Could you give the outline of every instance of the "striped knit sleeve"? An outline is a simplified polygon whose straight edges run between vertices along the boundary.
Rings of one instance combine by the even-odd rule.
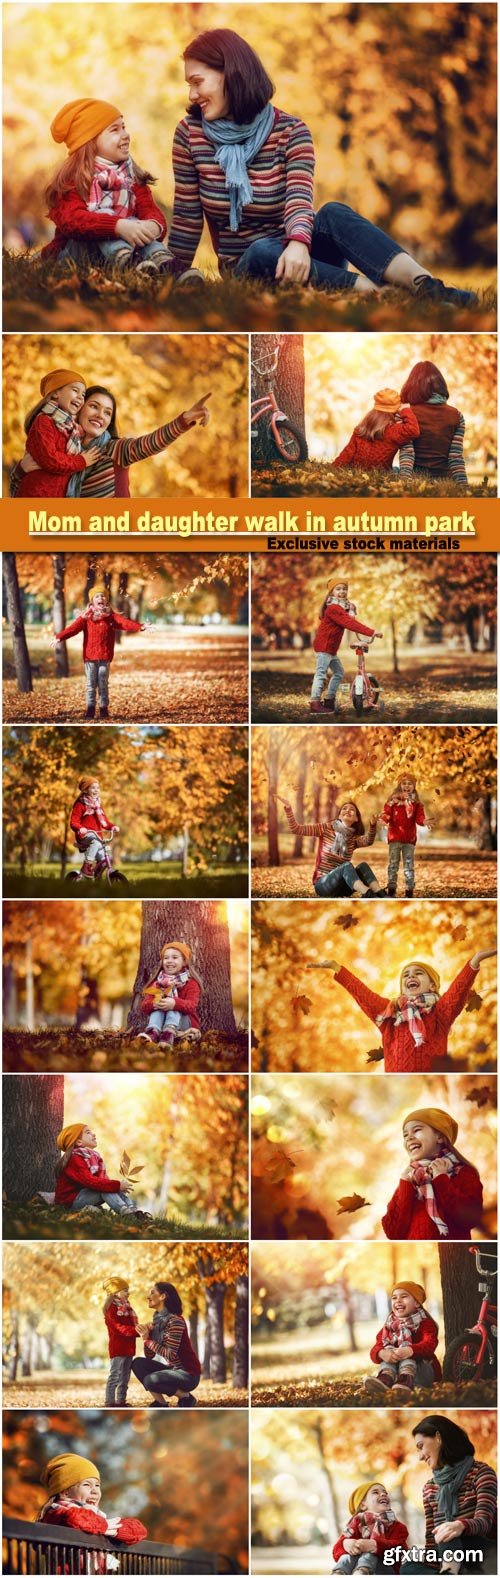
[[[177,1359],[182,1338],[185,1327],[185,1321],[179,1316],[173,1315],[169,1315],[160,1342],[156,1344],[156,1350],[167,1360],[168,1364],[173,1365]]]
[[[463,486],[468,486],[468,480],[465,465],[463,448],[465,431],[465,423],[463,414],[460,414],[460,418],[450,446],[448,457],[448,466],[456,482]]]
[[[173,144],[173,163],[175,187],[172,225],[169,236],[169,248],[184,269],[192,264],[201,238],[203,227],[203,212],[200,198],[198,176],[189,145],[189,131],[184,121],[180,122],[176,129]]]
[[[405,476],[410,476],[413,474],[415,462],[415,453],[413,443],[406,443],[400,449],[398,462],[400,475]]]
[[[476,1503],[475,1512],[472,1517],[464,1516],[463,1521],[459,1510],[458,1517],[464,1522],[465,1530],[471,1537],[486,1538],[490,1533],[495,1523],[497,1500],[497,1479],[494,1471],[486,1463],[475,1463],[475,1491]],[[467,1488],[467,1479],[463,1485],[464,1496]]]
[[[427,1481],[423,1487],[423,1504],[425,1519],[425,1545],[428,1550],[434,1548],[434,1527],[436,1514],[435,1509],[437,1498],[437,1490],[432,1481]]]
[[[314,221],[313,200],[313,186],[315,161],[314,148],[310,132],[302,122],[298,121],[290,130],[286,153],[286,191],[284,217],[286,244],[292,240],[300,241],[310,248]]]
[[[184,416],[179,417],[147,434],[132,438],[125,438],[113,440],[106,448],[106,457],[116,466],[128,467],[134,463],[159,453],[173,443],[182,434],[190,429],[191,424],[185,421]]]
[[[302,824],[297,822],[291,806],[285,804],[284,808],[290,828],[294,832],[306,836],[314,836],[318,837],[323,836],[331,830],[331,823],[318,823]]]

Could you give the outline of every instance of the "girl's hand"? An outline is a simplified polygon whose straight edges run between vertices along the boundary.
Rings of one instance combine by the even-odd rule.
[[[486,950],[482,950],[475,953],[472,957],[470,962],[473,969],[478,969],[483,960],[489,957],[493,957],[497,954],[495,949],[490,949]]]
[[[401,1350],[395,1350],[391,1345],[387,1345],[382,1348],[380,1356],[381,1360],[386,1360],[393,1362],[400,1354]]]
[[[82,456],[86,468],[91,466],[100,458],[101,452],[100,446],[94,444],[87,449],[82,451]]]
[[[343,1542],[344,1550],[348,1555],[353,1555],[358,1554],[359,1546],[359,1541],[352,1538],[346,1537]]]
[[[450,1164],[443,1158],[437,1158],[427,1163],[427,1168],[430,1178],[432,1179],[440,1175],[447,1174],[450,1172]]]
[[[324,969],[333,970],[336,974],[341,967],[341,965],[336,961],[327,962],[325,961],[314,963],[310,963],[306,964],[306,969],[310,970],[315,969]]]
[[[290,241],[283,251],[276,266],[275,275],[275,280],[304,284],[308,282],[311,266],[311,258],[308,248],[304,243],[296,241]]]
[[[117,222],[114,233],[134,247],[145,245],[157,238],[159,234],[159,228],[156,222],[133,219],[122,219]]]
[[[207,409],[206,403],[211,397],[211,391],[201,400],[197,402],[190,408],[189,408],[182,413],[184,420],[188,422],[190,426],[194,425],[198,423],[203,427],[207,426],[210,418],[210,414]]]
[[[162,998],[158,1005],[161,1009],[167,1011],[175,1008],[175,1002],[174,998],[170,995]]]
[[[368,1537],[361,1538],[356,1542],[358,1551],[360,1553],[367,1552],[376,1553],[377,1548],[375,1540]]]
[[[413,1358],[413,1349],[409,1344],[405,1344],[397,1350],[397,1359]]]
[[[20,463],[21,468],[25,473],[40,469],[41,469],[37,462],[33,459],[31,455],[26,451],[23,456]]]
[[[456,1520],[446,1521],[439,1525],[434,1530],[434,1538],[437,1543],[442,1544],[462,1534],[465,1526],[461,1520],[457,1519]]]

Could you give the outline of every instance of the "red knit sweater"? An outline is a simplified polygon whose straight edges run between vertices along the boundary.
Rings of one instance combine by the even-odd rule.
[[[421,1047],[415,1044],[409,1026],[406,1022],[396,1025],[391,1017],[379,1027],[384,1051],[384,1065],[386,1072],[432,1072],[437,1060],[441,1063],[448,1055],[448,1035],[455,1020],[462,1011],[476,980],[477,974],[469,961],[429,1012],[422,1015],[425,1039]],[[373,991],[347,969],[341,966],[335,978],[350,994],[367,1017],[375,1023],[390,1005],[390,999],[381,996]]]
[[[452,1177],[442,1173],[433,1180],[435,1197],[440,1217],[447,1224],[449,1241],[469,1240],[471,1236],[471,1227],[479,1225],[482,1212],[482,1185],[478,1173],[471,1165],[464,1163]],[[411,1180],[401,1178],[382,1220],[382,1226],[387,1237],[391,1240],[440,1240],[437,1226],[427,1213],[425,1200],[419,1198]]]
[[[147,1529],[141,1521],[135,1518],[120,1518],[117,1533],[108,1535],[108,1519],[104,1513],[95,1508],[59,1501],[51,1505],[38,1521],[49,1524],[59,1525],[80,1530],[86,1534],[114,1538],[127,1545],[137,1543],[147,1538]],[[102,1559],[103,1565],[98,1569],[103,1572],[107,1571],[105,1555]]]
[[[141,630],[141,622],[125,618],[115,610],[98,620],[87,614],[80,616],[56,636],[58,641],[66,640],[83,631],[83,661],[112,662],[114,654],[116,629],[135,633]]]
[[[411,803],[402,801],[392,804],[386,803],[383,809],[382,818],[387,828],[388,842],[396,841],[415,844],[417,839],[417,826],[424,826],[426,822],[425,810],[421,802],[417,800]]]
[[[411,1341],[413,1357],[417,1362],[426,1361],[431,1361],[435,1381],[439,1381],[442,1377],[441,1366],[435,1355],[435,1351],[438,1340],[438,1328],[435,1321],[426,1314],[423,1320]],[[375,1343],[370,1351],[370,1357],[374,1363],[379,1363],[383,1357],[382,1351],[384,1344],[384,1327],[377,1335]]]
[[[336,655],[343,638],[344,630],[350,630],[365,636],[374,636],[374,630],[360,622],[339,605],[332,603],[326,607],[321,617],[319,626],[314,639],[313,646],[314,651]]]
[[[86,469],[83,454],[68,454],[67,445],[69,433],[57,427],[51,417],[47,414],[39,413],[32,423],[26,441],[26,450],[41,469],[24,473],[20,472],[20,481],[17,490],[17,497],[64,497],[72,473]]]
[[[108,1349],[110,1357],[135,1355],[137,1338],[136,1325],[136,1318],[131,1306],[127,1306],[127,1311],[120,1314],[117,1305],[121,1308],[123,1301],[114,1299],[105,1311],[104,1316],[108,1334]]]
[[[377,1548],[376,1552],[377,1558],[383,1562],[384,1552],[392,1549],[398,1545],[406,1549],[408,1538],[408,1529],[403,1523],[396,1520],[390,1526],[385,1535],[375,1534],[371,1536],[375,1541]],[[333,1558],[337,1562],[345,1553],[344,1539],[350,1536],[344,1534],[336,1542],[333,1547]],[[400,1570],[399,1563],[391,1564],[391,1571],[396,1572]],[[350,1524],[355,1526],[357,1520],[353,1519]],[[351,1536],[355,1538],[356,1534]],[[361,1532],[361,1519],[360,1526]]]
[[[56,228],[53,240],[42,249],[41,257],[56,256],[70,239],[77,238],[88,243],[115,238],[116,226],[121,216],[113,213],[89,211],[85,201],[73,187],[63,195],[48,213]],[[166,235],[167,227],[163,214],[154,201],[149,184],[135,183],[133,189],[135,204],[134,218],[141,220],[153,220],[160,226],[158,240],[163,240]]]
[[[102,833],[103,829],[111,829],[114,825],[101,809],[100,816],[103,820],[99,819],[95,811],[85,806],[82,798],[78,797],[73,806],[70,819],[70,827],[74,833],[91,831]]]
[[[410,407],[405,407],[401,419],[390,422],[381,437],[370,439],[359,435],[355,430],[346,446],[332,463],[334,468],[346,466],[363,469],[391,469],[394,458],[399,448],[405,443],[418,436],[420,431],[417,419]]]
[[[198,983],[192,978],[179,986],[168,989],[159,985],[155,977],[146,985],[140,1007],[142,1012],[150,1015],[158,1006],[158,999],[170,994],[174,997],[175,1010],[189,1018],[191,1027],[200,1028],[200,1022],[196,1011],[198,1006],[200,995],[200,988]]]
[[[74,1151],[65,1168],[57,1177],[55,1192],[55,1203],[61,1205],[72,1205],[79,1191],[84,1188],[93,1190],[100,1193],[113,1192],[119,1192],[122,1187],[122,1181],[110,1179],[107,1174],[101,1158],[98,1172],[92,1172],[88,1161],[83,1153]]]

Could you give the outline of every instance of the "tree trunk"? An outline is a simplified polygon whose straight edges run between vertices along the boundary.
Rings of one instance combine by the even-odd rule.
[[[17,1378],[17,1372],[20,1359],[20,1346],[19,1317],[16,1311],[13,1317],[12,1322],[12,1331],[8,1349],[7,1364],[7,1378],[9,1382],[14,1382]]]
[[[207,1304],[207,1328],[210,1334],[209,1344],[210,1348],[210,1380],[225,1383],[227,1375],[224,1342],[224,1305],[226,1288],[224,1283],[215,1283],[205,1288]]]
[[[13,963],[5,963],[3,970],[3,993],[4,1013],[5,1023],[9,1026],[17,1026],[18,1004],[17,979],[15,967]]]
[[[296,818],[298,822],[304,822],[305,816],[305,790],[307,774],[308,756],[308,751],[305,746],[300,755],[296,802]],[[301,858],[303,851],[303,835],[300,833],[295,834],[293,853],[294,858]]]
[[[273,389],[279,407],[305,436],[305,386],[304,341],[302,334],[261,334],[254,337],[252,363],[252,399],[259,399]],[[258,464],[268,464],[279,459],[272,436],[268,418],[264,417],[257,421],[253,429],[252,446],[252,461]]]
[[[204,1350],[202,1366],[202,1377],[205,1379],[210,1379],[211,1367],[211,1330],[206,1317],[205,1326],[205,1331]]]
[[[249,1359],[249,1332],[248,1328],[249,1314],[249,1289],[248,1276],[242,1275],[237,1278],[236,1285],[235,1331],[234,1344],[234,1353],[232,1373],[232,1383],[234,1388],[245,1388],[248,1383]]]
[[[196,1307],[189,1312],[188,1321],[188,1327],[190,1340],[196,1354],[199,1358],[199,1346],[198,1325],[199,1315],[198,1308]]]
[[[358,1351],[355,1330],[355,1321],[353,1304],[351,1291],[347,1276],[344,1275],[339,1279],[342,1292],[342,1296],[343,1310],[349,1336],[350,1352],[354,1353]]]
[[[94,1029],[96,1020],[100,1025],[100,1004],[98,979],[87,974],[85,967],[82,967],[78,1003],[75,1018],[75,1028],[79,1031],[86,1030],[90,1020]]]
[[[7,618],[11,628],[13,644],[13,654],[18,690],[22,693],[28,693],[32,691],[33,687],[31,666],[25,632],[15,553],[4,553],[4,572],[7,601]]]
[[[391,618],[390,625],[392,642],[393,664],[393,671],[396,675],[400,672],[399,668],[397,644],[397,626],[395,618]]]
[[[34,1031],[35,1026],[34,1005],[34,986],[33,963],[33,950],[32,937],[28,935],[25,946],[26,995],[25,1010],[25,1026],[28,1031]]]
[[[14,1201],[28,1201],[37,1190],[51,1190],[54,1186],[54,1167],[59,1155],[55,1137],[62,1126],[64,1109],[64,1076],[38,1074],[6,1077],[3,1082],[4,1186],[7,1198]]]
[[[271,866],[280,866],[280,859],[278,828],[277,794],[278,786],[279,758],[279,745],[271,736],[268,747],[268,861]]]
[[[52,555],[54,584],[53,595],[53,619],[54,633],[58,634],[65,628],[66,622],[65,597],[65,556],[62,552]],[[56,674],[62,678],[67,677],[69,672],[68,655],[66,641],[57,642],[55,657]]]
[[[466,1327],[474,1324],[477,1318],[480,1302],[480,1296],[478,1292],[478,1275],[475,1264],[475,1260],[461,1244],[447,1243],[440,1243],[438,1247],[443,1300],[444,1338],[446,1345]]]
[[[136,1034],[144,1028],[145,1017],[139,1008],[145,985],[155,974],[159,965],[161,945],[176,938],[190,946],[193,952],[193,963],[203,983],[199,1014],[202,1031],[213,1029],[223,1033],[234,1034],[236,1029],[232,1002],[230,944],[226,905],[222,902],[206,900],[156,901],[143,902],[140,956],[126,1028]]]
[[[187,879],[189,872],[189,828],[187,824],[184,824],[183,829],[182,854],[182,876]]]

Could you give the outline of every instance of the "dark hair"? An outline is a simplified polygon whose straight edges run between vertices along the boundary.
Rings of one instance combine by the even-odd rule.
[[[468,1456],[475,1456],[475,1449],[468,1436],[462,1428],[444,1416],[432,1415],[427,1417],[412,1429],[412,1436],[422,1435],[428,1438],[435,1438],[438,1433],[441,1437],[442,1443],[442,1461],[448,1465],[453,1465],[458,1463]]]
[[[91,386],[85,390],[85,402],[89,399],[96,395],[103,395],[111,400],[113,408],[111,420],[108,430],[106,430],[113,439],[118,438],[116,401],[112,392],[104,386],[99,386]]]
[[[199,33],[187,47],[183,54],[184,61],[195,59],[214,70],[223,73],[229,116],[238,125],[251,122],[272,98],[275,88],[260,59],[250,45],[236,32],[227,28],[216,28]],[[201,111],[198,105],[189,105],[189,113],[201,119]]]
[[[167,1308],[170,1313],[177,1315],[182,1314],[182,1303],[178,1292],[174,1285],[166,1281],[158,1281],[153,1285],[163,1296]]]
[[[356,803],[348,798],[344,800],[339,800],[335,811],[335,815],[338,819],[341,809],[347,805],[353,806],[356,812],[357,820],[355,827],[352,830],[356,836],[363,836],[365,831],[363,820],[359,809]]]
[[[427,403],[433,395],[440,395],[448,400],[449,392],[445,379],[436,365],[431,361],[424,361],[416,363],[401,390],[401,402],[411,404]]]
[[[382,436],[389,424],[396,420],[396,413],[383,411],[373,407],[355,428],[355,432],[358,436],[373,440]]]

